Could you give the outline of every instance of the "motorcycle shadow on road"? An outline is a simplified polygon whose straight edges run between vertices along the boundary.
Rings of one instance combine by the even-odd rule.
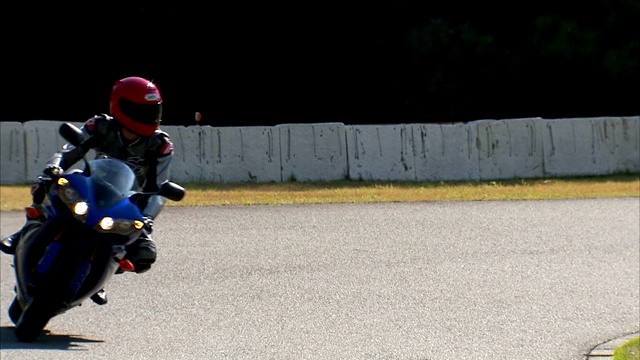
[[[15,328],[12,326],[4,326],[0,328],[0,350],[20,349],[49,350],[60,350],[83,351],[87,351],[89,348],[82,344],[93,343],[102,343],[105,341],[101,340],[87,339],[77,335],[52,334],[49,330],[44,330],[35,342],[20,342],[16,339],[15,332]]]

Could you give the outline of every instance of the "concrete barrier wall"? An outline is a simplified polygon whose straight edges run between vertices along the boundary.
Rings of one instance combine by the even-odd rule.
[[[279,136],[281,181],[327,181],[345,179],[347,175],[347,157],[345,133],[345,126],[340,123],[326,123],[322,124],[284,124],[275,126]]]
[[[66,142],[59,134],[58,130],[61,123],[54,121],[37,120],[33,121],[25,122],[23,126],[23,135],[25,147],[24,152],[25,156],[24,161],[24,174],[21,182],[36,180],[43,170],[50,159],[55,152],[60,150]],[[81,127],[83,123],[79,122],[73,122],[74,125]],[[1,158],[4,160],[4,154]],[[79,164],[73,167],[79,167]],[[4,172],[4,166],[1,171]]]
[[[170,136],[174,144],[175,154],[171,170],[172,178],[182,182],[243,182],[247,181],[264,182],[276,182],[281,181],[280,148],[279,132],[274,127],[257,127],[217,128],[206,126],[181,127],[177,126],[167,126],[163,128]]]
[[[478,152],[478,167],[480,180],[522,178],[538,178],[545,177],[542,129],[543,119],[515,119],[513,120],[485,121],[478,121],[470,123],[470,127],[475,127],[475,139]]]
[[[411,131],[414,147],[416,173],[415,179],[431,181],[452,180],[480,180],[480,175],[476,128],[471,124],[433,124],[411,125]]]
[[[407,125],[364,125],[360,126],[347,126],[347,134],[348,170],[349,178],[356,180],[400,180],[405,181],[416,180],[414,149],[413,150],[414,141],[411,126]]]
[[[547,120],[544,124],[543,144],[545,151],[545,175],[552,176],[596,175],[623,172],[639,172],[639,135],[640,129],[638,117],[632,118],[607,118]]]
[[[23,183],[27,180],[26,173],[26,158],[25,154],[26,150],[23,124],[18,122],[0,122],[0,184],[10,184]]]
[[[487,180],[640,173],[640,116],[565,119],[546,119],[536,118],[497,120],[480,120],[467,123],[445,124],[410,124],[346,126],[342,123],[288,124],[266,127],[162,126],[175,143],[175,156],[172,168],[172,179],[177,182],[258,182],[355,180],[442,181]],[[35,181],[52,154],[65,143],[58,134],[59,121],[38,121],[24,122],[0,122],[0,184],[23,184]]]

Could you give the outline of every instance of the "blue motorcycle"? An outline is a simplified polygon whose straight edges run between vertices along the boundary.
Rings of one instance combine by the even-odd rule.
[[[158,195],[174,201],[181,201],[185,193],[184,188],[172,182],[166,181],[157,192],[135,192],[135,175],[131,168],[120,160],[109,158],[90,160],[84,159],[84,168],[40,178],[50,185],[41,208],[28,208],[28,217],[45,219],[42,225],[30,227],[19,241],[14,258],[14,266],[16,279],[15,296],[9,308],[9,317],[15,325],[15,334],[19,341],[28,342],[35,341],[51,318],[80,305],[105,286],[116,272],[135,271],[134,265],[125,258],[127,246],[136,240],[144,228],[143,216],[138,204],[147,200],[151,196]],[[80,146],[84,138],[80,129],[69,123],[63,123],[59,130],[61,136],[74,146]]]

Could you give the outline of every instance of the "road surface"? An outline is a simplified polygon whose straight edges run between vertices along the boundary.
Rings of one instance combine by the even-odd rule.
[[[456,202],[274,206],[166,208],[156,222],[155,238],[159,249],[159,261],[149,273],[116,275],[108,288],[110,302],[102,307],[89,302],[51,320],[44,335],[35,343],[17,343],[6,311],[13,295],[12,257],[0,255],[0,360],[147,359],[520,359],[582,360],[593,347],[609,339],[635,332],[640,328],[640,202],[638,198],[580,200]],[[22,226],[23,214],[16,212],[1,213],[1,233],[4,237]]]

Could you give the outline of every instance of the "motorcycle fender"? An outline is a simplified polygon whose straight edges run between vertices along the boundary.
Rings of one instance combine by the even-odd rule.
[[[48,247],[40,261],[39,261],[37,266],[35,272],[39,274],[43,274],[48,271],[55,260],[62,246],[60,242],[54,240]]]
[[[91,267],[92,263],[87,259],[82,265],[76,274],[72,283],[71,284],[71,289],[70,289],[74,296],[77,294],[80,288],[89,274]]]

